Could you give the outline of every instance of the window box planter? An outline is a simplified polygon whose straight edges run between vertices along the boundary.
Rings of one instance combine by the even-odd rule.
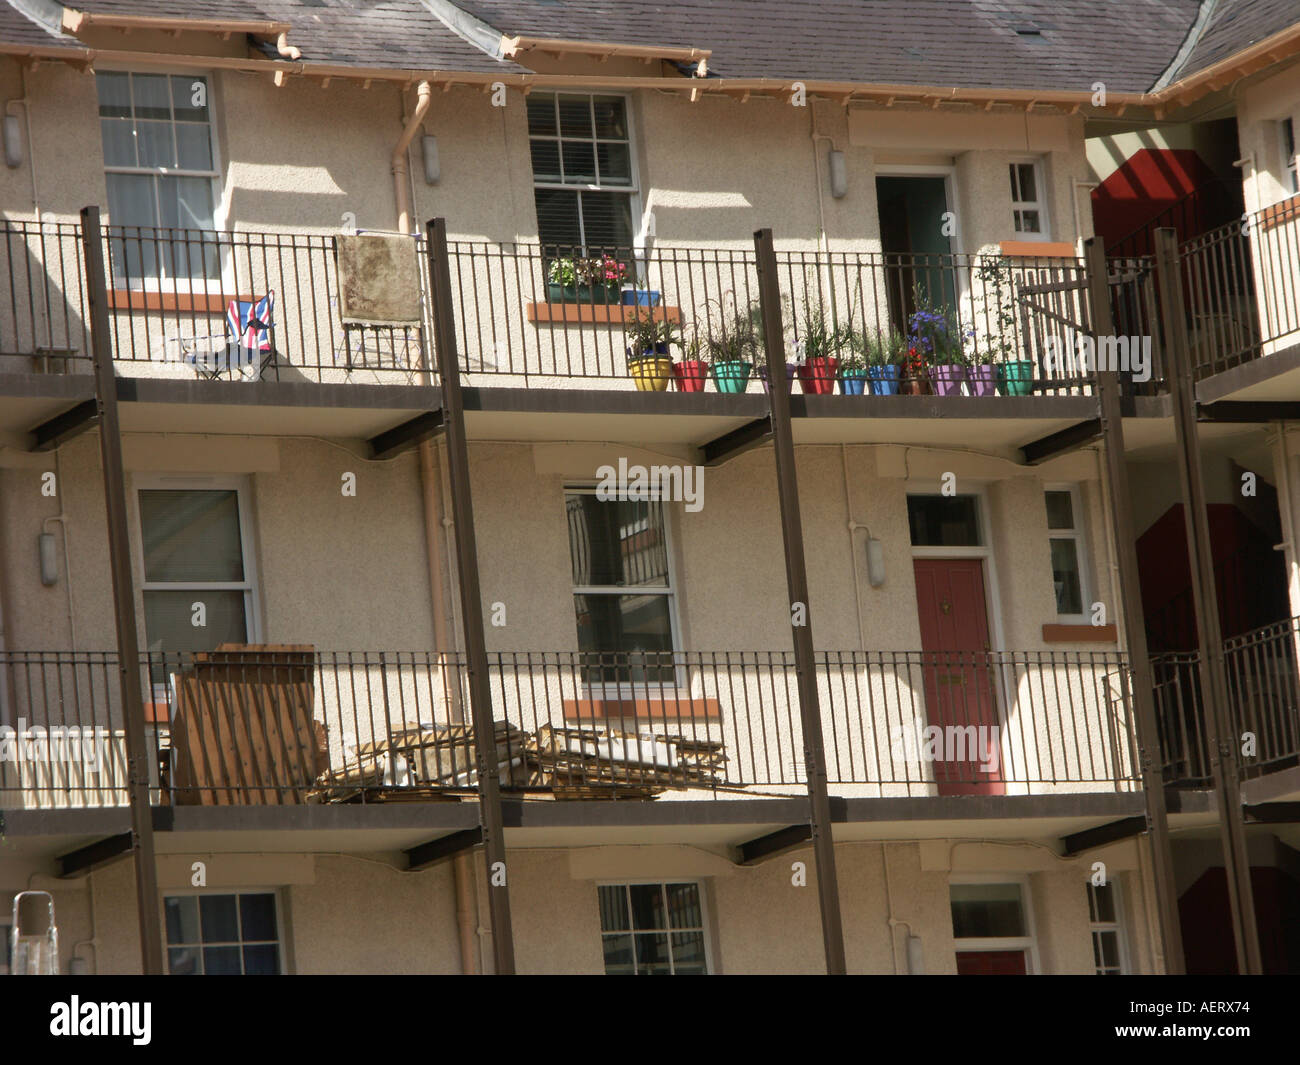
[[[547,286],[548,303],[619,304],[621,299],[621,286],[618,282],[602,285],[581,284],[575,285],[564,285],[551,282]]]
[[[861,395],[865,393],[868,382],[868,370],[864,367],[844,370],[839,379],[841,393],[847,395]]]
[[[724,393],[741,393],[746,392],[753,367],[751,363],[742,361],[734,362],[718,362],[713,365],[713,372],[714,380],[718,391]]]
[[[960,395],[962,386],[967,380],[967,369],[964,365],[956,364],[943,364],[934,366],[930,370],[930,377],[937,395],[943,396]]]
[[[1033,392],[1033,373],[1034,365],[1031,360],[1012,360],[998,367],[997,388],[1002,394],[1010,396],[1027,396]]]
[[[701,392],[705,390],[709,369],[707,362],[700,360],[683,360],[672,365],[672,376],[679,392]]]
[[[868,368],[868,372],[870,384],[870,393],[874,395],[896,395],[899,390],[899,366],[891,364],[872,366]]]
[[[828,356],[812,357],[805,363],[798,367],[798,375],[804,394],[826,394],[833,391],[837,373],[838,359]]]

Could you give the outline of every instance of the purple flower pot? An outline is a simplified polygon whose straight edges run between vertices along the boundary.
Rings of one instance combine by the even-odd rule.
[[[757,375],[761,380],[765,392],[769,392],[767,363],[763,362],[757,369]],[[787,379],[793,380],[797,372],[798,364],[793,362],[786,362]]]
[[[930,372],[930,378],[936,394],[942,396],[961,395],[961,385],[967,380],[967,370],[965,366],[957,364],[944,364],[931,367]]]
[[[968,379],[971,391],[974,396],[991,396],[996,393],[997,379],[997,367],[992,364],[982,364],[971,367]]]

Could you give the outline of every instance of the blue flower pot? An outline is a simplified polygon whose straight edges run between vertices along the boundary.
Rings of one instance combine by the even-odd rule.
[[[869,367],[870,391],[872,395],[892,395],[897,394],[899,385],[899,367],[895,365],[880,365]]]
[[[839,377],[841,393],[845,395],[863,395],[868,382],[866,370],[849,370]]]
[[[658,290],[636,289],[624,289],[621,294],[622,304],[626,306],[655,307],[659,306],[661,302],[661,295]]]

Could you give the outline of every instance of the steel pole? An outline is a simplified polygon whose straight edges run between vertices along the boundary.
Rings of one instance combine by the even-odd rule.
[[[763,228],[754,233],[764,346],[766,351],[772,431],[791,616],[792,630],[810,808],[810,831],[814,851],[827,971],[831,974],[845,974],[846,962],[827,784],[827,776],[816,675],[813,637],[792,431],[778,275],[771,229]]]
[[[1121,608],[1128,650],[1140,773],[1146,806],[1147,831],[1151,847],[1158,922],[1166,973],[1183,976],[1185,967],[1163,774],[1163,761],[1154,698],[1154,689],[1141,594],[1135,527],[1126,461],[1118,374],[1098,367],[1094,385],[1098,397],[1108,491],[1111,501],[1111,521],[1120,578]],[[1104,249],[1097,237],[1085,242],[1093,338],[1114,334]]]
[[[136,886],[142,965],[145,975],[164,975],[162,937],[151,809],[149,802],[149,745],[145,731],[143,691],[127,513],[127,502],[106,287],[106,276],[99,208],[92,205],[81,210],[82,237],[90,321],[90,335],[98,413],[118,651],[118,672],[125,727],[132,850]]]
[[[1161,227],[1155,234],[1158,283],[1166,340],[1166,372],[1170,379],[1193,596],[1193,605],[1200,646],[1199,665],[1206,736],[1214,782],[1239,973],[1261,974],[1262,966],[1244,826],[1237,747],[1238,737],[1233,736],[1213,559],[1199,443],[1193,373],[1186,322],[1176,230]]]
[[[447,460],[466,651],[468,684],[474,733],[484,857],[487,870],[489,910],[492,931],[495,974],[515,974],[515,964],[497,754],[481,600],[478,560],[459,369],[445,219],[435,218],[427,224],[426,236],[433,315],[433,338],[438,362],[447,446]]]

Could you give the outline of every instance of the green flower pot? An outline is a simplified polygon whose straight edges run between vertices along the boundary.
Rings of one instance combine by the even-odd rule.
[[[752,364],[744,361],[714,363],[713,375],[718,392],[725,393],[744,393],[747,389],[752,370]]]
[[[997,389],[1001,394],[1011,396],[1026,396],[1032,394],[1034,363],[1030,360],[1013,360],[1000,365],[997,374]]]

